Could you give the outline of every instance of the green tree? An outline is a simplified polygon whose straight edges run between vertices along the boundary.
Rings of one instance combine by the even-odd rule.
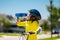
[[[58,9],[59,19],[60,17],[60,8],[58,8]]]
[[[52,28],[56,27],[58,20],[60,17],[60,8],[58,8],[54,6],[52,6],[52,14],[50,13],[50,15],[48,19],[51,23]],[[51,12],[51,6],[47,6],[47,10],[50,12]]]
[[[48,22],[46,21],[45,20],[42,27],[44,31],[48,30],[49,29],[48,26]]]
[[[8,31],[8,27],[9,28],[11,24],[10,21],[5,19],[6,18],[1,18],[0,23],[0,24],[3,23],[3,28],[7,31]]]

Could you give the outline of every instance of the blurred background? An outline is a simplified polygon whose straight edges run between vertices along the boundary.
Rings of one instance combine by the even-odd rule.
[[[45,33],[58,34],[59,34],[60,32],[60,0],[0,0],[0,33],[5,32],[3,33],[8,32],[6,33],[12,32],[10,33],[19,32],[17,31],[13,31],[12,28],[15,29],[19,29],[16,24],[16,18],[15,14],[18,13],[27,13],[29,16],[29,12],[27,12],[31,9],[37,9],[40,13],[42,17],[42,18],[39,22],[40,25],[42,29],[42,33],[41,34]],[[60,35],[58,35],[58,36],[59,36]]]

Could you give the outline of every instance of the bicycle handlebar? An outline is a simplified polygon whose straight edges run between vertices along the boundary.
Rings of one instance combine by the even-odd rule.
[[[27,35],[36,34],[34,32],[30,32],[26,33],[22,33],[23,35]]]

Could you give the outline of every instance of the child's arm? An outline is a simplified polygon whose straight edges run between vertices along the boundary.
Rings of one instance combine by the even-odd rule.
[[[20,22],[22,21],[18,21],[17,24],[17,26],[20,26],[18,27],[22,26],[26,26],[26,21]]]
[[[38,34],[41,33],[42,29],[40,26],[35,32]]]

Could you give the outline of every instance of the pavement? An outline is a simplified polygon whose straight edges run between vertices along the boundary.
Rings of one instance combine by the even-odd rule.
[[[51,34],[40,34],[42,35],[37,35],[38,40],[39,39],[50,38],[51,38],[51,36]],[[55,37],[59,35],[55,34],[53,35],[52,36],[53,37]]]
[[[0,40],[19,40],[20,36],[9,36],[3,35],[4,36],[0,37]],[[39,39],[50,38],[51,36],[51,34],[40,34],[42,35],[37,35],[38,40]],[[55,37],[58,35],[56,34],[54,35],[52,36]],[[58,39],[56,40],[60,40],[60,39]],[[20,40],[21,40],[21,39],[20,38]]]
[[[60,39],[56,39],[56,40],[60,40]]]
[[[19,40],[19,37],[17,36],[5,36],[5,35],[1,37],[0,40]]]

